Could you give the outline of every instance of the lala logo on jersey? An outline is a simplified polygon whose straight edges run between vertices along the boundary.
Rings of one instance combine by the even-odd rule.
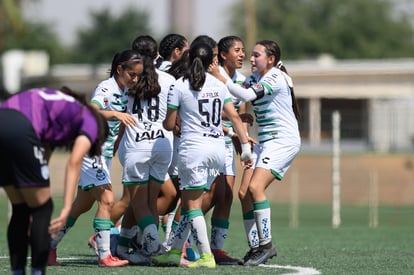
[[[139,133],[139,131],[136,135],[135,141],[138,142],[145,140],[153,140],[159,138],[164,138],[164,132],[160,129],[155,130],[151,130],[152,128],[152,124],[150,123],[144,122],[144,124],[145,132]]]

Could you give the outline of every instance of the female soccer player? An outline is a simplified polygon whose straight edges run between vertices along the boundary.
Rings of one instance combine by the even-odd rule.
[[[182,54],[190,47],[187,40],[184,36],[179,34],[172,33],[167,35],[160,41],[159,46],[159,53],[160,57],[158,58],[161,62],[161,63],[158,69],[162,71],[168,71],[170,68],[172,63],[177,60],[181,58]]]
[[[18,93],[0,104],[0,185],[4,188],[12,206],[12,214],[8,227],[7,236],[12,274],[25,274],[29,243],[31,247],[31,274],[46,274],[46,270],[50,240],[50,234],[54,235],[63,227],[69,214],[74,196],[82,162],[84,155],[99,156],[101,152],[101,147],[108,134],[108,128],[103,117],[93,108],[67,88],[63,88],[59,91],[54,89],[38,88]],[[53,203],[51,197],[48,163],[53,149],[60,146],[68,146],[71,150],[66,169],[64,187],[64,199],[63,206],[58,217],[50,221],[53,210]],[[78,101],[74,96],[83,102]]]
[[[212,182],[224,163],[225,144],[223,139],[222,122],[222,110],[233,123],[236,131],[239,135],[242,143],[243,152],[241,157],[243,165],[249,165],[251,156],[249,140],[245,132],[241,121],[232,104],[229,93],[222,83],[206,72],[213,61],[213,49],[205,43],[192,43],[189,52],[189,70],[184,76],[176,81],[169,95],[167,116],[164,122],[164,127],[168,130],[174,130],[178,114],[181,120],[181,135],[178,153],[178,172],[180,176],[180,183],[182,207],[180,225],[174,233],[171,250],[163,255],[152,257],[153,262],[157,265],[171,265],[180,266],[181,251],[191,231],[201,258],[187,266],[189,267],[205,267],[214,268],[216,264],[210,248],[204,216],[201,209],[204,190],[208,190]]]
[[[281,52],[277,43],[269,40],[263,40],[256,43],[250,59],[252,74],[248,79],[250,83],[258,82],[247,89],[233,83],[220,74],[218,68],[211,71],[216,77],[226,84],[232,94],[244,101],[251,101],[255,112],[259,139],[258,154],[254,170],[247,187],[242,185],[239,196],[242,200],[245,229],[248,236],[250,248],[244,259],[244,264],[254,266],[264,263],[269,259],[276,255],[276,250],[272,243],[271,230],[271,220],[270,205],[265,193],[266,188],[272,183],[274,179],[281,180],[299,151],[301,144],[298,124],[299,113],[294,94],[292,80],[287,74],[286,69],[281,60]],[[253,236],[252,232],[258,232],[258,241],[251,240]]]
[[[121,233],[118,245],[117,252],[121,258],[128,259],[132,264],[147,265],[151,263],[149,256],[161,253],[163,249],[158,234],[158,216],[160,212],[170,212],[162,209],[159,196],[162,189],[167,197],[172,192],[175,199],[176,190],[168,176],[168,168],[170,164],[172,155],[172,134],[163,128],[162,123],[166,114],[167,95],[171,85],[175,79],[170,75],[155,69],[154,60],[157,54],[157,43],[151,36],[143,35],[134,39],[132,47],[143,56],[145,68],[137,84],[129,93],[127,112],[136,118],[136,124],[129,128],[125,128],[119,147],[119,158],[123,168],[122,184],[128,189],[130,196],[130,205],[122,221]],[[129,254],[129,241],[138,231],[137,242],[141,248]],[[164,190],[171,186],[171,191]],[[172,204],[172,202],[167,200],[166,204]]]
[[[140,54],[135,51],[128,49],[115,54],[112,63],[109,78],[99,83],[92,97],[91,104],[106,118],[109,127],[110,133],[102,148],[102,155],[93,158],[85,156],[82,165],[82,169],[79,182],[79,189],[66,225],[56,237],[52,240],[49,261],[49,265],[60,265],[56,260],[56,247],[68,231],[73,226],[80,215],[91,209],[96,200],[98,203],[98,208],[93,223],[97,252],[99,257],[98,266],[125,266],[129,261],[122,260],[112,255],[110,249],[110,230],[114,225],[111,219],[111,211],[114,204],[114,195],[111,182],[110,173],[111,166],[114,153],[114,144],[118,134],[121,123],[127,126],[134,125],[136,122],[132,115],[126,113],[127,94],[129,89],[133,88],[136,84],[140,75],[144,69],[143,60]]]
[[[233,188],[235,179],[236,171],[234,159],[235,156],[233,144],[233,140],[240,146],[238,139],[233,130],[231,121],[223,116],[223,125],[226,129],[225,141],[226,145],[226,153],[225,164],[220,174],[215,181],[215,187],[213,192],[205,193],[203,207],[204,212],[215,205],[219,207],[214,207],[211,219],[211,247],[215,260],[218,265],[235,265],[242,264],[240,259],[230,257],[223,249],[223,246],[228,233],[230,212],[233,199]],[[241,86],[246,77],[237,70],[242,68],[245,55],[243,41],[239,37],[231,35],[221,38],[218,43],[218,59],[220,66],[220,72],[227,78]],[[239,114],[246,115],[246,104],[233,96],[232,99],[233,104]]]

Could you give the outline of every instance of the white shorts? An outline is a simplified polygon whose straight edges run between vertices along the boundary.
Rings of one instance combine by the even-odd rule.
[[[266,142],[262,144],[255,145],[258,151],[255,167],[259,167],[270,170],[275,175],[276,179],[281,180],[290,166],[293,160],[298,153],[300,148],[300,144],[289,145],[282,143],[278,139],[274,139]]]
[[[136,148],[129,150],[120,145],[118,153],[119,159],[123,167],[122,183],[126,185],[147,184],[150,179],[162,184],[168,177],[168,169],[170,165],[172,157],[172,145],[170,140],[166,138],[160,138],[153,143],[152,150],[147,148],[144,150],[140,150]]]
[[[170,177],[175,178],[173,177],[178,177],[178,152],[179,144],[180,140],[179,137],[174,136],[173,143],[173,148],[172,159],[168,172],[170,176]]]
[[[235,152],[234,147],[232,143],[226,143],[225,146],[225,152],[226,150],[225,157],[225,163],[223,167],[221,172],[225,175],[234,176],[236,175],[235,156]]]
[[[112,163],[112,158],[106,158],[102,156],[97,156],[92,158],[85,156],[81,165],[80,178],[77,186],[83,190],[88,190],[95,186],[98,186],[106,184],[111,184],[110,171]]]
[[[225,161],[225,145],[223,140],[218,138],[199,137],[202,139],[196,142],[188,141],[182,141],[179,147],[178,162],[178,169],[180,181],[180,190],[202,189],[209,190],[211,185],[214,180],[220,173]]]

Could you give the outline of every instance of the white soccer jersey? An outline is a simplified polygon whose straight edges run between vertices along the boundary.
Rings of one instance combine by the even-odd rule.
[[[161,182],[166,178],[172,155],[172,144],[173,136],[172,132],[165,130],[162,124],[166,116],[168,91],[175,80],[175,78],[164,72],[157,70],[159,83],[161,87],[161,91],[157,96],[150,99],[140,99],[130,95],[128,98],[127,112],[135,117],[137,124],[126,128],[120,143],[118,155],[121,163],[124,167],[123,180],[123,184],[136,184],[140,182],[146,182],[150,176]]]
[[[173,63],[167,60],[164,60],[161,64],[159,68],[157,68],[161,71],[165,72],[169,70],[172,64]]]
[[[81,168],[80,179],[77,185],[84,190],[87,190],[95,186],[111,183],[110,172],[113,153],[114,142],[117,139],[121,122],[118,120],[114,119],[107,121],[109,129],[109,134],[105,142],[102,147],[102,155],[97,157],[91,158],[88,155],[84,156]],[[116,82],[114,77],[112,77],[99,83],[94,92],[91,101],[99,106],[100,109],[105,110],[112,110],[120,112],[126,112],[127,96],[127,89],[121,90]]]
[[[260,78],[255,75],[250,76],[246,79],[251,87],[255,81],[264,86],[265,94],[262,98],[252,101],[253,109],[258,127],[258,139],[261,144],[269,140],[276,139],[283,139],[287,140],[289,144],[295,143],[300,144],[300,137],[298,123],[295,117],[292,107],[292,102],[291,91],[282,71],[274,67],[273,67],[262,77]]]
[[[98,105],[100,109],[105,110],[112,110],[120,112],[126,112],[126,105],[128,100],[127,95],[128,88],[121,90],[116,82],[114,77],[112,77],[99,83],[94,92],[91,101],[92,102]],[[116,119],[112,119],[107,121],[109,129],[109,134],[107,139],[102,147],[102,155],[107,158],[113,158],[113,149],[114,143],[118,135],[120,125],[120,121]]]
[[[168,99],[168,108],[178,109],[178,114],[181,120],[181,139],[182,141],[188,138],[197,140],[204,136],[207,137],[223,138],[222,123],[222,118],[221,113],[223,109],[223,105],[231,100],[231,96],[226,86],[210,74],[206,74],[206,81],[201,91],[196,91],[188,89],[190,85],[188,79],[183,82],[183,78],[178,79],[174,84],[173,88],[170,92]]]
[[[135,126],[126,127],[122,141],[124,143],[127,150],[143,150],[143,145],[148,144],[152,149],[152,144],[157,138],[164,137],[172,139],[172,133],[164,129],[162,124],[166,116],[168,92],[175,79],[170,75],[164,72],[157,70],[159,83],[161,87],[161,91],[158,96],[150,99],[141,99],[130,96],[128,98],[127,112],[132,115],[133,115],[137,122]]]
[[[195,188],[203,188],[208,190],[213,180],[217,177],[225,162],[225,147],[223,138],[222,123],[222,112],[224,104],[231,104],[231,97],[225,85],[210,74],[206,74],[206,80],[201,91],[195,91],[189,88],[189,81],[181,78],[176,81],[168,96],[168,107],[174,109],[178,109],[178,114],[181,120],[181,134],[178,152],[178,171],[180,179],[180,189]]]

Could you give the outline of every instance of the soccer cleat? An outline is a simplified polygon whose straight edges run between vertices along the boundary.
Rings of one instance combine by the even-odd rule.
[[[151,261],[150,257],[144,255],[137,250],[135,250],[129,251],[124,249],[120,246],[117,247],[116,255],[120,258],[128,261],[131,265],[150,266],[151,266]]]
[[[218,249],[212,249],[212,253],[214,256],[215,261],[217,265],[241,265],[244,263],[239,259],[230,257],[225,251]]]
[[[96,242],[95,237],[93,234],[88,240],[88,246],[93,249],[94,249],[96,255],[99,256],[98,248]]]
[[[201,257],[200,256],[192,247],[189,241],[186,241],[182,250],[182,254],[183,258],[187,260],[192,262],[197,260]]]
[[[254,248],[252,247],[245,255],[243,258],[243,263],[246,263],[255,252],[257,252],[258,248],[259,247],[254,247]]]
[[[101,267],[120,267],[128,265],[128,260],[123,260],[113,256],[110,253],[107,257],[98,261],[98,265]]]
[[[180,260],[180,265],[181,267],[185,267],[194,262],[188,260],[182,256]]]
[[[185,253],[184,258],[189,261],[195,261],[199,259],[200,257],[200,255],[191,247],[186,247],[185,249]]]
[[[201,267],[210,268],[214,268],[216,267],[216,263],[214,259],[214,257],[212,253],[205,253],[207,254],[202,254],[200,257],[200,259],[192,263],[187,265],[188,268],[197,268]]]
[[[164,254],[156,256],[152,256],[151,259],[154,266],[180,266],[181,264],[181,251],[177,249],[172,248],[172,249]]]
[[[244,265],[249,266],[255,266],[266,263],[267,260],[272,258],[277,255],[276,249],[272,244],[271,242],[267,244],[262,246],[259,246],[259,248],[257,251],[253,252],[249,259],[244,263]]]
[[[58,262],[57,261],[57,249],[55,248],[51,248],[49,249],[48,260],[48,265],[51,266],[60,266],[62,265]]]

